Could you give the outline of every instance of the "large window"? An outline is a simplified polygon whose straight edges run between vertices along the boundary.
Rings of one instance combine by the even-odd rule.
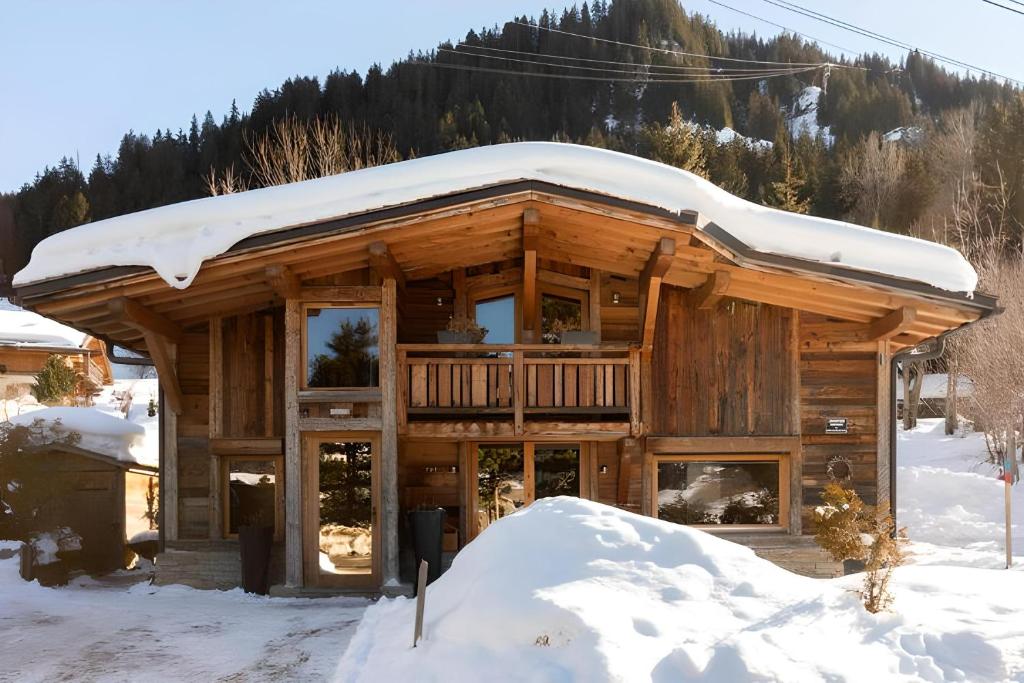
[[[307,307],[306,312],[305,339],[306,384],[307,388],[348,388],[375,387],[379,385],[379,312],[377,308]]]
[[[580,496],[580,445],[559,444],[555,445],[545,445],[537,444],[534,449],[534,500],[538,499],[563,495],[572,496]]]
[[[546,293],[541,293],[540,304],[541,339],[543,343],[559,343],[561,333],[568,331],[578,331],[586,329],[584,321],[582,301],[578,298]]]
[[[516,340],[515,330],[517,325],[515,294],[509,294],[504,296],[478,300],[475,305],[475,319],[477,324],[488,331],[482,343],[497,344],[513,344]]]
[[[262,458],[256,457],[224,456],[222,462],[224,525],[224,536],[229,537],[237,536],[240,526],[254,526],[274,528],[276,538],[280,539],[282,528],[283,488],[281,484],[281,459],[277,457]]]
[[[656,458],[656,512],[660,519],[686,525],[749,527],[786,527],[788,511],[788,481],[787,462],[778,455],[695,455]]]

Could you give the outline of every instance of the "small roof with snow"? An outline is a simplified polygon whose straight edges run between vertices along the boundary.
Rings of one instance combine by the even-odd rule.
[[[87,339],[87,334],[12,304],[6,299],[0,298],[0,347],[39,348],[81,348]]]
[[[157,467],[152,450],[146,448],[146,430],[143,426],[90,407],[50,407],[25,413],[11,417],[8,422],[22,426],[30,426],[38,421],[53,427],[58,434],[75,434],[79,437],[74,446],[110,458],[126,465],[142,465],[148,467]],[[40,447],[47,442],[39,442]]]
[[[536,181],[625,200],[675,214],[696,212],[698,229],[750,251],[919,283],[950,292],[972,294],[978,282],[974,269],[956,250],[931,242],[838,221],[790,213],[748,202],[687,171],[630,155],[589,147],[556,143],[526,142],[467,149],[303,182],[180,203],[83,225],[46,238],[35,247],[30,263],[13,278],[17,286],[118,266],[150,266],[172,287],[187,289],[205,261],[224,253],[241,240],[254,236],[477,189],[521,181]]]

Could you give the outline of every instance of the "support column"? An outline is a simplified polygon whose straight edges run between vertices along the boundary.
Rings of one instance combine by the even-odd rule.
[[[167,395],[164,386],[164,379],[160,377],[160,397],[162,401],[159,408],[160,424],[160,436],[163,453],[162,469],[160,473],[160,488],[162,493],[161,510],[162,521],[161,525],[162,537],[165,542],[178,540],[179,518],[177,435],[177,413],[163,402]],[[172,364],[176,362],[177,348],[176,344],[167,344],[166,352]]]
[[[288,298],[285,304],[285,374],[284,378],[285,420],[284,452],[285,466],[285,548],[286,584],[291,587],[303,586],[302,539],[302,458],[299,428],[298,378],[301,371],[301,305],[298,299]]]
[[[396,355],[397,333],[396,317],[397,309],[397,284],[395,279],[389,277],[383,281],[380,315],[380,371],[382,432],[380,461],[381,495],[382,583],[387,584],[399,581],[399,554],[398,539],[399,507],[397,477],[398,472],[397,399],[397,362]]]

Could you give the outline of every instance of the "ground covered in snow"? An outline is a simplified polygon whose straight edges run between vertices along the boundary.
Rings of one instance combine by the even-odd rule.
[[[199,591],[183,587],[156,587],[148,585],[142,572],[125,572],[102,583],[85,578],[65,588],[51,589],[23,582],[18,576],[17,556],[0,560],[0,681],[114,681],[221,680],[244,681],[323,680],[331,677],[365,607],[365,601],[350,599],[272,599],[246,595],[239,590],[229,592]],[[14,545],[0,541],[0,557]]]

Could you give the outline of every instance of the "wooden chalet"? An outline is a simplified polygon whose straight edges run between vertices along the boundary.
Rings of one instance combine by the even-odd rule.
[[[185,211],[245,212],[247,194],[259,199],[261,227],[204,260],[185,289],[145,265],[113,261],[106,267],[15,280],[22,305],[118,345],[147,353],[158,369],[162,389],[161,532],[164,549],[157,562],[159,580],[222,588],[238,582],[237,528],[257,517],[276,529],[275,582],[286,588],[373,591],[411,581],[412,565],[406,513],[425,506],[447,510],[445,549],[451,554],[472,541],[489,523],[542,496],[572,495],[703,528],[748,545],[779,564],[813,576],[834,571],[812,543],[812,511],[830,477],[851,483],[868,502],[885,504],[893,495],[893,358],[994,311],[995,300],[979,293],[956,292],[910,276],[755,248],[736,236],[739,220],[727,201],[720,216],[706,197],[726,194],[681,171],[599,150],[529,143],[448,154],[325,179],[157,209],[127,217],[138,229],[162,220],[202,224]],[[648,172],[678,183],[679,206],[686,207],[692,187],[705,194],[695,210],[669,210],[627,190],[629,177],[642,184]],[[823,241],[833,232],[883,240],[882,250],[903,250],[910,263],[932,244],[820,220]],[[310,219],[291,210],[300,187],[350,194],[334,214]],[[544,170],[563,155],[580,155],[594,175],[618,178],[611,190]],[[438,343],[450,320],[474,320],[489,330],[482,343]],[[400,201],[360,194],[369,177],[386,187],[423,181],[421,194]],[[519,159],[503,173],[492,173],[505,148],[525,148],[538,159],[535,173]],[[791,215],[754,206],[749,221],[768,214],[782,227]],[[436,179],[464,162],[464,179],[446,184]],[[70,231],[75,239],[104,234],[99,223]],[[473,165],[485,158],[494,162],[484,173]],[[792,217],[813,229],[818,219]],[[281,219],[268,210],[281,201]]]

